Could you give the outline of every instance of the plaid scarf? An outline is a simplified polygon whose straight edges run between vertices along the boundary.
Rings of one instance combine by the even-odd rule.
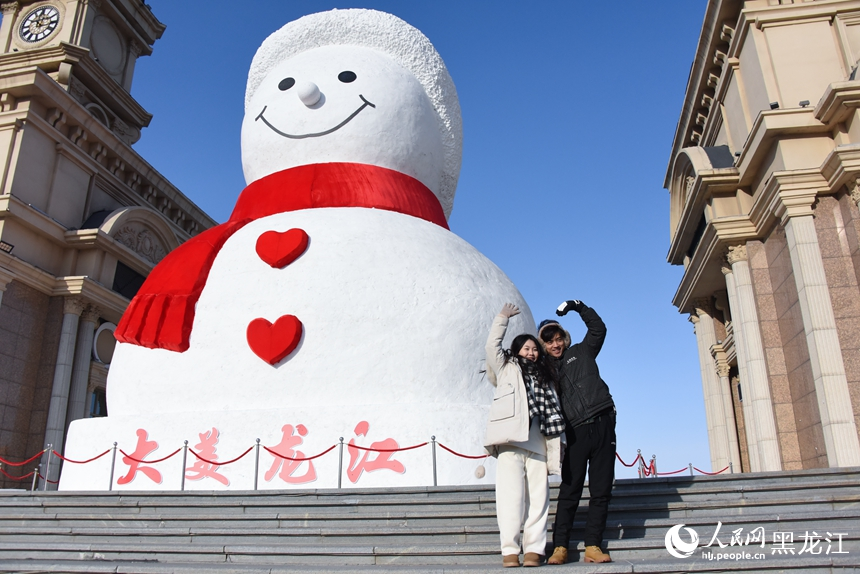
[[[554,394],[549,389],[536,366],[531,361],[520,361],[526,387],[530,418],[539,417],[540,428],[541,434],[547,437],[554,437],[560,435],[565,430],[565,422],[561,414],[561,410]]]

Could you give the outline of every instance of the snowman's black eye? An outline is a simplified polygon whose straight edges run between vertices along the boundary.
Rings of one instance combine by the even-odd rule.
[[[350,83],[356,80],[357,77],[355,73],[351,71],[342,71],[338,76],[339,80],[344,83]]]
[[[280,82],[278,86],[281,91],[285,91],[289,89],[294,86],[295,82],[294,78],[290,77],[287,77]]]

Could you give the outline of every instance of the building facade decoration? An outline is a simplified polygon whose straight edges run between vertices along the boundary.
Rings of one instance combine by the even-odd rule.
[[[796,3],[767,0],[709,0],[664,183],[670,194],[670,263],[685,269],[673,302],[681,312],[695,315],[713,465],[722,469],[726,451],[738,458],[743,471],[786,470],[860,465],[860,193],[860,114],[855,104],[860,81],[854,79],[853,65],[860,57],[860,5],[851,0]],[[720,397],[724,410],[727,432],[715,424],[714,397]]]

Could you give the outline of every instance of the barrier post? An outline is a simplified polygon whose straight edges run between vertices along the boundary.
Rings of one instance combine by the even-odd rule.
[[[42,490],[46,492],[50,473],[50,468],[51,458],[53,453],[52,448],[52,444],[49,443],[47,446],[48,455],[46,465],[46,471]]]
[[[435,435],[431,436],[432,454],[432,459],[433,481],[433,487],[437,486],[437,472],[436,449],[436,444]]]
[[[260,439],[257,437],[255,447],[255,456],[254,487],[255,492],[258,488],[259,461]]]
[[[693,476],[694,476],[693,470],[693,466],[692,463],[689,463],[689,470],[691,478]]]
[[[644,467],[644,463],[643,459],[641,455],[641,449],[637,449],[637,456],[638,464],[637,468],[638,472],[638,476],[640,479],[645,477]]]
[[[188,444],[188,440],[185,440],[183,447],[183,456],[181,472],[181,491],[184,491],[185,481],[187,456]]]
[[[733,474],[733,464],[730,460],[728,467],[729,465],[730,474]]]
[[[651,469],[652,477],[655,478],[657,477],[657,473],[656,456],[655,454],[652,455],[651,464]]]
[[[339,437],[339,452],[338,473],[338,477],[337,488],[340,489],[342,484],[341,482],[342,478],[342,473],[343,451],[343,437]]]
[[[40,467],[38,466],[34,468],[33,474],[33,478],[31,488],[31,492],[34,492],[36,489]]]
[[[115,465],[116,455],[118,443],[114,441],[112,451],[113,449],[111,467],[110,472],[109,487],[108,491],[112,491],[113,481],[115,469]]]

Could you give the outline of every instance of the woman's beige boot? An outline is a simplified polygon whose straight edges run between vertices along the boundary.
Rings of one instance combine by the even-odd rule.
[[[503,567],[507,568],[508,567],[520,567],[519,555],[504,555],[503,558]]]

